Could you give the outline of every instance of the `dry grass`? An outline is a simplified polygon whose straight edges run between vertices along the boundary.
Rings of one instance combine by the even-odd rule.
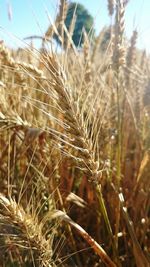
[[[104,32],[100,33],[96,39],[91,41],[85,31],[83,47],[80,51],[76,49],[71,38],[76,18],[75,14],[69,32],[64,25],[68,1],[60,1],[60,8],[54,25],[50,26],[43,37],[41,53],[32,46],[20,51],[10,51],[2,41],[0,45],[0,183],[0,266],[80,266],[111,266],[129,266],[148,267],[150,263],[150,218],[150,186],[149,181],[150,159],[149,151],[150,145],[149,133],[150,134],[149,120],[150,104],[149,59],[144,52],[140,53],[136,48],[137,33],[135,30],[128,46],[124,43],[124,14],[127,2],[118,0],[116,6],[114,1],[108,1],[108,10],[111,17],[115,11],[115,25],[110,27],[111,39],[105,51],[101,51],[100,47]],[[58,37],[63,47],[59,54],[54,52],[52,37],[54,33],[58,35],[57,28],[60,24],[61,32]],[[64,46],[64,32],[68,39]],[[52,49],[47,48],[49,43]]]

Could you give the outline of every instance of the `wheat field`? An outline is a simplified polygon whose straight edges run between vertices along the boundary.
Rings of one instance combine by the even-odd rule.
[[[138,31],[134,31],[130,41],[125,39],[125,23],[124,14],[128,1],[108,1],[108,10],[110,17],[115,16],[114,24],[109,26],[110,38],[104,49],[100,49],[106,29],[102,30],[96,38],[92,39],[83,31],[84,42],[81,49],[76,48],[72,39],[74,27],[74,20],[69,30],[66,29],[64,22],[68,6],[68,1],[60,0],[59,10],[54,24],[49,26],[42,39],[41,49],[34,48],[32,42],[23,49],[9,49],[2,39],[0,43],[0,266],[13,267],[17,266],[50,267],[58,266],[63,267],[96,267],[100,266],[117,267],[131,266],[146,267],[150,266],[150,137],[150,83],[149,72],[150,60],[145,51],[140,51],[136,46]],[[56,53],[53,41],[53,34],[58,34],[61,45],[60,51]],[[57,30],[58,24],[61,28],[61,35]],[[68,40],[64,43],[64,33]]]

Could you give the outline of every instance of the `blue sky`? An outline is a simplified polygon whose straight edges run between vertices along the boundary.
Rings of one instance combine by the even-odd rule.
[[[22,39],[27,36],[34,35],[42,35],[46,30],[49,24],[49,20],[46,11],[47,9],[49,14],[53,19],[56,13],[56,7],[58,3],[58,0],[0,0],[0,28],[0,39],[4,39],[10,46],[18,44],[17,38],[20,39]],[[141,49],[146,48],[147,51],[150,52],[150,0],[130,0],[126,12],[126,35],[130,38],[132,32],[135,28],[139,31],[138,45]],[[95,26],[97,34],[100,29],[104,26],[109,25],[110,19],[108,15],[107,6],[107,0],[79,0],[78,2],[82,3],[89,11],[95,19]],[[12,20],[10,21],[8,17],[8,6],[11,6],[12,10]],[[15,36],[18,38],[13,37]]]

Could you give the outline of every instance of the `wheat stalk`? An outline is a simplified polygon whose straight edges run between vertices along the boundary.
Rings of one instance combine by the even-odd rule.
[[[89,138],[86,123],[80,112],[78,96],[75,100],[72,96],[71,90],[67,84],[67,79],[65,74],[58,62],[55,55],[49,57],[49,70],[54,79],[53,86],[54,90],[58,93],[58,102],[63,111],[63,115],[65,122],[68,127],[66,127],[66,131],[72,136],[66,143],[72,147],[73,149],[78,151],[78,157],[75,156],[75,153],[72,154],[73,158],[75,158],[78,163],[79,168],[84,171],[84,172],[96,191],[97,197],[99,203],[100,209],[103,215],[110,238],[113,246],[114,254],[116,254],[115,244],[114,244],[112,231],[108,216],[105,205],[101,190],[101,186],[100,184],[102,171],[100,168],[100,161],[95,159],[96,157],[93,144],[91,139]],[[60,141],[65,143],[64,138]]]

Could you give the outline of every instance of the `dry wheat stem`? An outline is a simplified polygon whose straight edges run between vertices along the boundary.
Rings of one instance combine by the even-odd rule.
[[[53,88],[57,92],[59,97],[58,102],[61,107],[65,112],[63,115],[65,120],[65,123],[69,125],[67,132],[72,136],[72,140],[71,144],[78,150],[79,158],[76,158],[79,168],[84,170],[89,180],[94,186],[95,190],[96,190],[100,209],[104,217],[105,223],[111,239],[114,252],[116,255],[115,249],[115,245],[113,241],[113,236],[111,227],[105,205],[104,200],[102,196],[101,189],[98,185],[100,182],[102,170],[100,168],[100,161],[96,160],[96,156],[93,150],[92,140],[90,139],[88,135],[85,121],[81,113],[78,104],[78,100],[74,102],[71,94],[72,90],[67,86],[67,80],[66,76],[64,72],[60,66],[54,54],[53,57],[49,57],[49,69],[54,80]],[[73,157],[76,157],[73,152]],[[64,140],[61,141],[64,142]]]
[[[48,219],[50,215],[50,218],[54,218],[55,219],[59,218],[64,221],[68,223],[75,228],[78,232],[90,245],[97,254],[98,254],[105,265],[109,267],[117,267],[115,263],[113,262],[105,251],[90,235],[79,225],[72,220],[66,213],[59,210],[54,211],[54,212],[47,215],[47,219],[46,217],[45,220],[49,220]],[[45,222],[46,221],[42,222],[45,223]]]

